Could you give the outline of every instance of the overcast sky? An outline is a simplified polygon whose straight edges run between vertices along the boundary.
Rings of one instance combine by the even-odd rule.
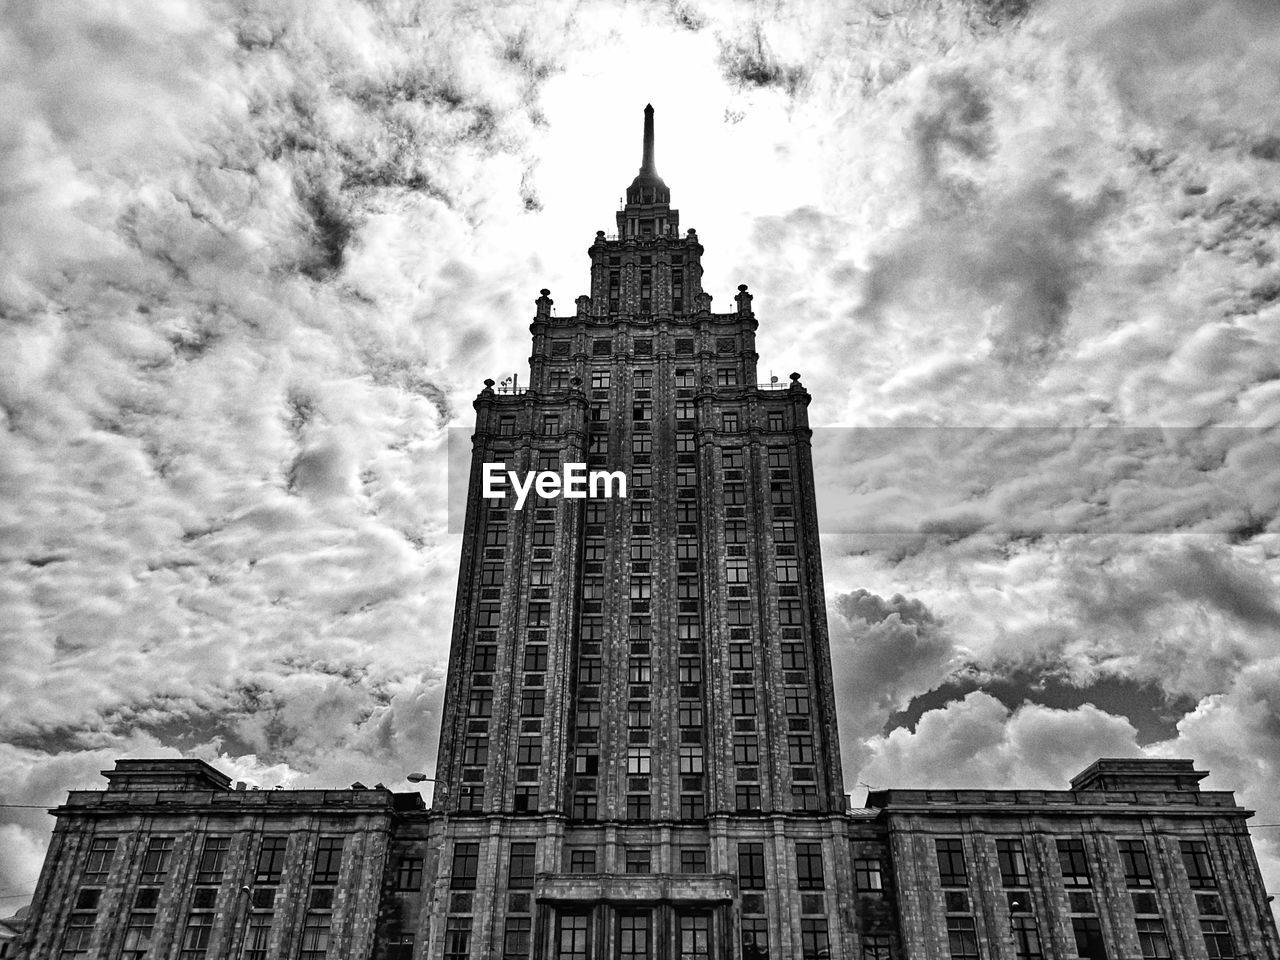
[[[1280,822],[1280,15],[1272,0],[874,0],[750,3],[710,0],[477,4],[399,0],[9,0],[0,12],[0,654],[0,803],[52,805],[122,756],[198,756],[263,787],[386,782],[433,768],[460,539],[446,530],[446,428],[468,425],[481,381],[525,372],[534,297],[546,285],[564,313],[587,287],[587,247],[637,170],[643,104],[657,108],[657,166],[706,248],[706,287],[724,311],[741,281],[755,294],[762,375],[799,371],[813,395],[826,574],[848,791],[925,784],[1058,787],[1097,756],[1190,756],[1269,823]],[[22,904],[38,873],[52,819],[40,810],[0,809],[0,915]],[[1255,833],[1271,889],[1280,890],[1279,830]]]

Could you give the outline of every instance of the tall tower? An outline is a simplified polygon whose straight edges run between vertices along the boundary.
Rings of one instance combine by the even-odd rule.
[[[653,108],[645,108],[642,164],[617,215],[617,235],[598,232],[592,245],[590,294],[578,297],[571,315],[556,315],[547,289],[537,300],[527,389],[496,388],[490,379],[479,396],[434,807],[443,833],[431,957],[498,955],[585,958],[801,956],[801,930],[836,933],[841,906],[823,891],[848,874],[848,854],[807,419],[808,394],[794,373],[787,384],[758,384],[753,297],[740,285],[731,312],[715,314],[701,284],[703,248],[692,228],[684,234],[655,163]],[[523,474],[578,463],[627,475],[627,498],[495,500],[482,496],[486,462]]]

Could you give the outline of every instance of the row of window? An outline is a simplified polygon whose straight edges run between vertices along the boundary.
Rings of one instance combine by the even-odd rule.
[[[143,855],[138,882],[147,886],[163,883],[169,872],[175,841],[174,837],[154,836],[148,839]],[[282,877],[288,840],[287,836],[265,836],[260,843],[253,878],[255,884],[278,884]],[[231,843],[230,836],[210,836],[205,839],[196,867],[196,884],[216,884],[222,881]],[[318,840],[310,881],[315,884],[332,884],[337,882],[341,865],[344,837],[322,837]],[[82,877],[84,883],[104,883],[110,873],[118,845],[116,837],[96,837],[91,840]]]
[[[1058,839],[1055,844],[1064,885],[1068,887],[1088,887],[1093,882],[1083,839]],[[1130,889],[1154,886],[1151,863],[1144,840],[1124,839],[1116,842],[1126,884]],[[940,884],[944,887],[963,887],[969,884],[963,842],[958,838],[938,838],[935,843]],[[1026,854],[1021,840],[1016,838],[997,839],[997,860],[1004,887],[1027,887],[1029,883]],[[1180,840],[1180,853],[1191,887],[1199,890],[1217,886],[1206,842],[1201,840]]]
[[[972,916],[951,916],[946,919],[950,960],[981,960],[981,953],[974,920]],[[1087,960],[1109,960],[1100,921],[1095,917],[1072,917],[1072,930],[1076,955]],[[1165,923],[1157,918],[1140,918],[1135,921],[1142,960],[1170,960],[1172,953]],[[1015,957],[1019,960],[1044,960],[1044,952],[1036,919],[1029,916],[1012,916],[1010,921]],[[1200,920],[1200,930],[1210,960],[1234,960],[1236,954],[1233,940],[1226,922],[1218,920]]]

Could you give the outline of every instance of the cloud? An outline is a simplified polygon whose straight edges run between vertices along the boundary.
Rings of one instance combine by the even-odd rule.
[[[1136,731],[1124,718],[1109,715],[1088,704],[1071,711],[1055,710],[1028,703],[1012,711],[988,694],[975,692],[940,709],[929,711],[920,718],[914,731],[900,728],[867,744],[872,757],[859,774],[862,780],[877,787],[985,787],[1013,784],[1028,788],[1065,789],[1066,781],[1099,757],[1137,756]]]

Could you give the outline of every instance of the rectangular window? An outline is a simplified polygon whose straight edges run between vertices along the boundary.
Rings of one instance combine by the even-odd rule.
[[[1199,840],[1180,842],[1181,857],[1188,876],[1190,886],[1194,889],[1202,889],[1213,888],[1217,886],[1206,842]]]
[[[962,887],[968,884],[966,866],[962,841],[956,838],[935,839],[936,851],[940,882],[943,887]]]
[[[203,960],[207,955],[212,929],[213,915],[209,913],[190,914],[182,936],[180,960]],[[307,960],[304,953],[303,960]]]
[[[333,884],[337,883],[341,865],[343,845],[343,837],[321,837],[318,844],[314,868],[312,876],[312,884]]]
[[[650,956],[649,913],[643,912],[632,914],[621,914],[618,918],[617,960],[649,960]]]
[[[417,891],[421,889],[422,883],[424,861],[422,857],[416,856],[406,856],[400,858],[397,865],[397,876],[396,889],[402,891]]]
[[[891,938],[886,935],[880,935],[864,934],[862,938],[862,945],[861,960],[891,960]]]
[[[544,414],[542,418],[542,435],[547,436],[558,436],[560,432],[560,416],[552,414]]]
[[[98,837],[91,841],[83,875],[84,883],[101,883],[106,881],[111,867],[118,840],[114,837]]]
[[[731,713],[736,716],[754,716],[756,712],[755,691],[749,688],[731,688]]]
[[[700,847],[693,848],[687,847],[680,850],[680,873],[685,874],[706,874],[708,867],[708,852],[706,848]]]
[[[1057,851],[1063,877],[1064,885],[1071,887],[1089,886],[1091,882],[1087,858],[1083,839],[1057,840]]]
[[[503,960],[526,960],[530,956],[532,920],[528,917],[508,917],[505,921],[503,941]]]
[[[545,705],[545,691],[541,688],[523,689],[521,696],[521,716],[528,717],[538,717],[543,716]]]
[[[144,855],[139,882],[145,884],[158,884],[163,882],[168,871],[169,863],[175,840],[171,837],[151,837]]]
[[[784,670],[803,670],[807,668],[807,660],[803,644],[786,643],[781,645],[782,666]]]
[[[827,960],[830,956],[830,947],[827,921],[823,919],[801,919],[801,960]]]
[[[72,913],[68,921],[66,931],[64,935],[61,955],[63,959],[87,957],[96,921],[96,915],[91,913]]]
[[[459,842],[454,845],[450,885],[451,889],[475,889],[477,876],[479,856],[479,844],[475,842]]]
[[[1145,847],[1145,843],[1141,840],[1119,840],[1118,846],[1125,877],[1126,886],[1131,888],[1153,886],[1154,882],[1149,858]]]
[[[558,960],[587,960],[590,946],[589,941],[590,917],[586,915],[561,914],[558,918],[557,954]]]
[[[877,858],[855,858],[854,863],[856,889],[861,893],[881,893],[883,889],[882,870],[881,861]]]
[[[757,842],[745,842],[737,844],[738,862],[738,876],[740,888],[744,890],[765,890],[764,844]]]
[[[1171,954],[1168,940],[1163,921],[1158,919],[1137,919],[1136,923],[1141,953],[1143,960],[1169,960]]]
[[[591,874],[596,872],[596,851],[592,849],[574,849],[569,851],[569,872],[576,874]]]
[[[470,938],[472,921],[470,917],[448,917],[446,921],[444,953],[444,960],[468,960],[470,952]]]
[[[735,785],[735,809],[743,812],[757,811],[761,810],[761,792],[758,784],[750,783],[740,783]]]
[[[949,948],[951,960],[979,960],[979,953],[974,921],[972,917],[964,916],[948,916],[947,921],[947,928]]]
[[[797,716],[807,716],[810,711],[810,702],[807,688],[793,687],[787,687],[784,698],[785,710],[788,715]]]
[[[744,764],[753,765],[759,763],[758,746],[758,738],[754,735],[735,735],[734,740],[734,764]]]
[[[625,852],[625,872],[629,874],[647,874],[651,872],[651,851],[647,848],[627,848]]]
[[[244,946],[244,960],[266,960],[271,928],[273,920],[273,915],[269,913],[256,913],[251,915],[245,937]]]
[[[768,960],[769,956],[768,937],[768,921],[762,918],[745,918],[740,921],[742,934],[742,960]]]
[[[718,368],[716,382],[718,386],[735,386],[738,382],[738,371],[734,368]]]
[[[710,917],[704,913],[677,916],[678,960],[710,960]]]
[[[1108,960],[1099,920],[1095,917],[1072,917],[1072,924],[1077,956],[1086,960]]]
[[[508,887],[515,889],[532,888],[535,868],[536,843],[529,842],[511,843],[508,873]]]
[[[121,960],[141,960],[146,955],[151,943],[154,929],[155,913],[131,913],[125,931]]]
[[[1017,960],[1042,960],[1043,952],[1035,918],[1030,916],[1012,916],[1011,921],[1011,927]]]
[[[1236,953],[1234,947],[1234,942],[1227,923],[1221,920],[1200,920],[1201,928],[1209,960],[1234,960]]]
[[[821,843],[796,843],[796,865],[798,885],[799,889],[821,889],[825,887]]]
[[[997,858],[1003,887],[1028,887],[1029,881],[1025,853],[1021,839],[1008,838],[996,840]]]

